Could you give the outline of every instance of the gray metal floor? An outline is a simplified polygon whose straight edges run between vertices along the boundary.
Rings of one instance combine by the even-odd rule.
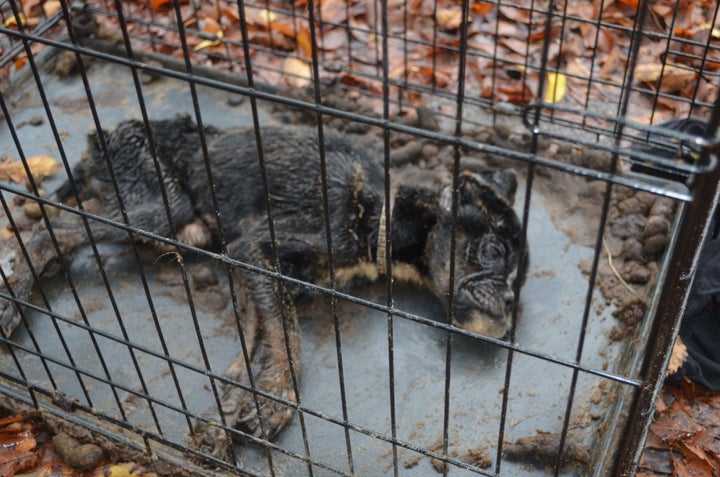
[[[577,265],[593,254],[591,249],[576,245],[555,227],[540,192],[534,191],[529,225],[530,271],[522,292],[517,344],[565,360],[575,360],[588,281]],[[419,447],[431,447],[441,440],[444,399],[446,334],[440,330],[395,319],[395,384],[397,408],[397,437]],[[507,352],[460,336],[453,343],[449,447],[461,457],[469,450],[486,444],[492,457],[499,429]],[[385,314],[350,305],[341,305],[342,339],[349,421],[389,436],[391,432],[389,415],[387,322]],[[560,432],[572,373],[568,368],[516,353],[509,393],[506,439],[510,441],[541,432]],[[310,306],[300,306],[303,322],[303,365],[301,395],[303,405],[341,419],[335,340],[331,318],[323,299]],[[204,366],[182,286],[176,283],[177,266],[170,257],[150,258],[144,269],[150,278],[154,303],[170,355],[194,366]],[[131,254],[122,246],[109,245],[101,247],[130,341],[160,352],[158,333],[149,313]],[[77,161],[85,145],[85,135],[94,127],[80,79],[46,76],[42,79],[70,161]],[[90,70],[91,87],[103,124],[111,125],[121,119],[140,116],[132,80],[126,68],[94,62]],[[198,318],[213,370],[221,374],[239,350],[233,322],[227,316],[222,294],[206,291],[199,305]],[[42,154],[59,157],[46,121],[33,127],[30,120],[46,117],[32,80],[13,90],[13,124],[28,123],[17,130],[27,156]],[[117,336],[122,335],[89,251],[84,251],[73,263],[73,276],[92,326]],[[597,404],[598,378],[580,375],[575,401],[573,439],[597,448],[604,447],[602,428],[610,402]],[[629,344],[608,342],[608,332],[616,323],[603,299],[598,299],[589,323],[582,364],[611,372]],[[310,415],[306,419],[312,459],[348,472],[344,430]],[[152,118],[164,118],[193,110],[188,86],[178,80],[161,80],[142,87]],[[351,431],[354,467],[357,475],[392,475],[392,449],[388,443]],[[248,101],[231,107],[226,93],[198,87],[204,123],[224,127],[250,123]],[[138,350],[136,354],[151,394],[161,401],[180,407],[167,362]],[[126,347],[98,336],[99,345],[113,380],[139,392],[141,387]],[[98,375],[103,373],[87,332],[78,327],[59,324],[76,365]],[[175,366],[188,409],[199,414],[214,404],[205,376]],[[444,311],[427,291],[398,286],[396,300],[397,308],[442,321]],[[44,316],[32,312],[30,322],[42,352],[68,362],[53,324]],[[61,277],[45,283],[56,313],[79,318],[78,310]],[[98,412],[119,417],[120,413],[106,384],[85,377],[84,384]],[[179,413],[155,406],[163,435],[172,440],[184,442],[187,421]],[[435,475],[430,459],[400,448],[399,467],[400,475]],[[124,392],[120,397],[128,407],[127,419],[142,428],[157,432],[146,403]],[[64,367],[49,364],[60,390],[71,396],[83,397],[76,374]],[[255,446],[238,446],[239,454],[250,472],[267,473],[265,457]],[[304,454],[297,416],[276,441],[281,447]],[[273,460],[279,475],[305,475],[306,464],[274,451]],[[47,376],[38,358],[20,353],[29,380],[50,387]],[[546,475],[545,467],[503,460],[502,475]],[[17,158],[4,122],[0,137],[4,153]],[[384,304],[380,286],[356,293]],[[15,341],[32,348],[27,332],[22,326],[14,335]],[[7,353],[0,353],[0,366],[12,373],[15,366]],[[42,186],[51,192],[62,179],[62,171]],[[204,264],[190,257],[187,263],[191,272]],[[272,116],[261,107],[263,122],[272,122]],[[450,476],[473,474],[453,467]],[[315,468],[315,475],[334,475],[329,471]],[[2,250],[0,260],[6,260],[8,250]],[[523,203],[521,184],[518,211]],[[223,273],[217,273],[222,289]],[[320,316],[307,316],[311,310]]]

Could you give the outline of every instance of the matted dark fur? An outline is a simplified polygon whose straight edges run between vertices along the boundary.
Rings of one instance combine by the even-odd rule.
[[[521,226],[512,206],[516,185],[515,175],[511,170],[482,173],[465,173],[459,178],[454,293],[456,326],[496,338],[503,338],[510,326],[514,281],[522,278]],[[310,282],[322,282],[329,272],[323,210],[320,162],[316,130],[299,127],[266,127],[261,132],[281,273]],[[110,132],[102,132],[114,171],[108,171],[99,134],[90,134],[88,151],[73,173],[79,191],[77,199],[67,183],[56,192],[59,201],[80,200],[89,211],[122,222],[113,184],[114,175],[131,225],[166,237],[171,234],[149,145],[148,132],[141,121],[125,121]],[[220,130],[209,126],[205,130],[220,218],[231,257],[273,271],[273,258],[255,134],[253,129]],[[373,264],[378,252],[378,231],[384,199],[383,168],[362,148],[332,131],[325,132],[329,210],[336,268]],[[447,306],[449,291],[452,191],[450,183],[443,186],[402,183],[396,184],[389,230],[395,269],[415,269],[415,274]],[[165,186],[179,239],[198,247],[211,247],[218,239],[218,227],[197,126],[188,117],[150,123]],[[255,385],[262,390],[287,400],[295,401],[282,321],[285,315],[296,374],[300,371],[300,342],[292,293],[276,280],[258,273],[246,273],[238,292],[248,294],[252,305],[243,319]],[[292,418],[292,409],[271,399],[259,398],[259,413],[253,394],[231,385],[224,392],[223,410],[227,421],[257,435],[272,436]],[[35,272],[41,277],[57,272],[57,256],[44,223],[39,223],[26,246]],[[75,213],[63,212],[49,220],[62,252],[67,255],[88,241],[81,218]],[[18,258],[9,281],[13,294],[22,299],[28,299],[35,279],[26,261]],[[15,304],[3,299],[0,303],[0,324],[9,336],[20,321]],[[96,241],[128,241],[127,232],[101,224],[91,226]],[[203,426],[196,441],[209,449],[218,446],[219,433]],[[241,356],[229,369],[229,378],[247,384],[246,366]]]

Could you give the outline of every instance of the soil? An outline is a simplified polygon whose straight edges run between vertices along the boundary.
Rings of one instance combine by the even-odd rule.
[[[504,448],[505,455],[510,459],[530,460],[538,463],[542,465],[554,466],[558,455],[560,438],[560,434],[542,433],[518,439],[516,441],[505,443]],[[564,442],[562,461],[563,466],[584,467],[590,462],[590,451],[588,447],[574,442],[570,435]]]
[[[103,437],[91,431],[50,414],[19,403],[4,396],[0,396],[0,418],[13,415],[21,414],[25,422],[32,424],[32,432],[38,444],[36,451],[42,453],[47,445],[51,446],[55,454],[59,457],[63,464],[73,469],[78,474],[112,464],[132,462],[135,467],[144,469],[142,473],[133,473],[132,475],[156,476],[199,477],[205,474],[189,470],[187,465],[180,467],[165,461],[160,461],[153,455]]]

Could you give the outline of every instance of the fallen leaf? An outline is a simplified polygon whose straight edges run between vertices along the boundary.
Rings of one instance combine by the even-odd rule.
[[[61,2],[58,0],[52,0],[45,2],[43,5],[43,10],[45,14],[45,15],[49,17],[53,15],[59,10],[61,6]]]
[[[659,89],[663,92],[674,92],[680,90],[696,79],[697,75],[695,71],[671,65],[664,65],[658,62],[646,63],[638,64],[635,70],[635,78],[639,81],[650,84],[657,85],[659,82]]]
[[[472,11],[476,14],[482,16],[486,15],[494,10],[495,4],[491,3],[478,2],[474,2],[471,7]]]
[[[248,25],[253,25],[261,27],[266,27],[273,23],[277,20],[277,14],[269,10],[265,9],[250,8],[246,7],[246,21]]]
[[[286,58],[283,64],[283,71],[287,76],[285,78],[289,86],[297,88],[308,86],[310,84],[312,76],[310,66],[306,61],[296,58]]]
[[[299,27],[295,40],[298,46],[298,51],[301,56],[308,59],[312,58],[312,46],[310,34],[309,29],[303,25]]]
[[[206,33],[213,34],[222,37],[223,31],[221,26],[218,21],[210,17],[205,17],[202,21],[202,30]]]
[[[151,0],[150,4],[150,8],[154,11],[159,11],[169,7],[172,3],[172,0]]]
[[[635,9],[637,9],[639,1],[640,0],[618,0],[618,3],[626,5]]]
[[[567,76],[562,73],[550,72],[547,76],[547,88],[545,94],[545,102],[548,103],[553,104],[561,102],[565,96],[567,91]]]
[[[89,474],[88,477],[157,477],[157,474],[153,472],[148,472],[145,468],[138,464],[134,463],[123,463],[121,464],[107,465],[99,467]]]
[[[458,9],[439,8],[436,14],[436,21],[439,28],[448,31],[453,31],[458,29],[462,23],[462,11]]]
[[[30,26],[35,26],[39,24],[41,18],[35,17],[27,17],[21,13],[17,16],[13,16],[9,17],[3,22],[6,27],[16,27],[20,24],[25,27]]]
[[[38,184],[61,168],[61,164],[58,164],[54,158],[46,155],[37,155],[27,159],[27,164],[36,183]],[[13,161],[0,164],[0,180],[7,180],[18,183],[25,183],[27,179],[25,168],[22,161]]]

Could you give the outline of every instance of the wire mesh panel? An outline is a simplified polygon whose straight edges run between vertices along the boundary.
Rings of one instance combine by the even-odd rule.
[[[6,159],[0,166],[3,242],[0,258],[0,311],[3,409],[29,406],[182,465],[182,472],[275,475],[622,475],[634,471],[662,381],[696,259],[717,195],[717,6],[711,2],[552,2],[338,1],[259,2],[141,0],[129,2],[0,2],[2,142]]]

